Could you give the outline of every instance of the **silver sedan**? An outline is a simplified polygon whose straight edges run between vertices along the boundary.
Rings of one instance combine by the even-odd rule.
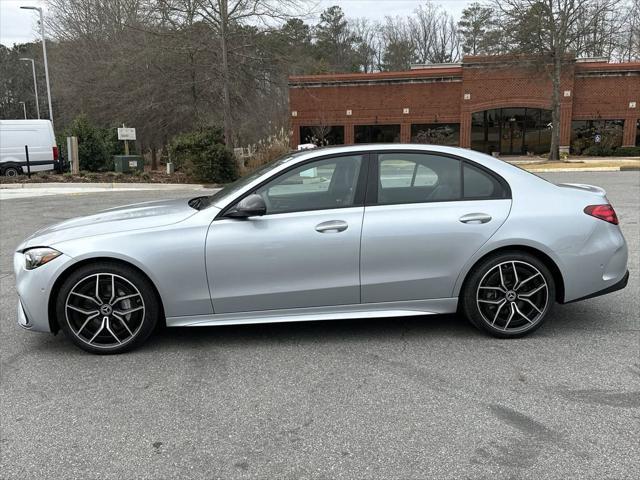
[[[540,327],[555,302],[566,303],[618,290],[627,285],[627,247],[614,210],[601,188],[587,185],[553,184],[500,160],[473,151],[439,146],[393,144],[328,148],[294,153],[278,159],[211,196],[174,201],[141,203],[69,220],[36,232],[18,247],[14,261],[17,283],[19,324],[28,330],[57,333],[60,329],[78,346],[94,354],[126,351],[142,344],[160,323],[175,327],[462,313],[478,328],[497,337],[519,337]]]

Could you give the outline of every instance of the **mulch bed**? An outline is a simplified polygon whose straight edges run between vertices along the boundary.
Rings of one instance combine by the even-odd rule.
[[[202,184],[199,182],[195,181],[186,174],[178,172],[170,175],[160,171],[147,171],[139,174],[127,173],[105,172],[85,172],[75,175],[69,173],[59,174],[52,172],[41,172],[33,173],[30,180],[26,174],[13,177],[0,176],[0,184],[27,183],[140,183],[183,184]]]

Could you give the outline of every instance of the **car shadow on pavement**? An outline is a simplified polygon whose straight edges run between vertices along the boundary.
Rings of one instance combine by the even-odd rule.
[[[510,341],[493,338],[473,327],[461,314],[412,316],[410,317],[355,319],[327,321],[294,322],[196,327],[159,327],[152,335],[147,342],[136,350],[142,352],[196,348],[204,348],[208,345],[223,346],[242,346],[267,347],[271,345],[307,345],[318,344],[355,345],[370,342],[379,343],[405,341],[424,341],[428,343],[443,341]],[[556,305],[543,326],[522,340],[550,337],[558,339],[573,337],[580,332],[590,333],[621,330],[610,310],[594,301],[588,301],[581,304]],[[76,353],[84,355],[60,332],[56,337],[45,335],[29,336],[28,353],[67,355]]]
[[[291,322],[221,326],[160,328],[148,343],[159,345],[164,344],[201,344],[209,342],[218,344],[253,344],[283,343],[303,344],[336,342],[334,343],[377,341],[401,337],[471,337],[482,334],[459,315],[430,315],[424,316],[392,318],[358,319],[323,321]]]

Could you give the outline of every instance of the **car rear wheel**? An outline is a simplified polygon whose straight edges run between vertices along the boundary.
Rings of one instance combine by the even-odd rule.
[[[483,261],[473,269],[465,285],[461,299],[463,312],[475,326],[496,337],[503,338],[517,338],[532,332],[541,326],[548,315],[555,298],[555,284],[551,273],[544,263],[534,256],[524,252],[513,251],[500,253]]]
[[[67,336],[79,347],[92,353],[109,354],[125,352],[142,344],[151,334],[157,323],[160,312],[159,303],[152,285],[147,278],[135,269],[117,263],[101,262],[82,267],[75,271],[64,281],[57,298],[56,309],[58,323]]]

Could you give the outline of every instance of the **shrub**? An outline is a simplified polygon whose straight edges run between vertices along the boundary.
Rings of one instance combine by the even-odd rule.
[[[205,127],[198,130],[174,137],[169,147],[170,157],[176,168],[188,174],[198,181],[210,183],[228,183],[238,178],[238,168],[233,154],[223,143],[223,136],[221,128],[211,127]]]
[[[124,154],[124,142],[117,140],[117,127],[110,128],[98,127],[92,124],[87,116],[83,114],[75,118],[67,127],[60,136],[59,134],[56,140],[62,154],[67,161],[70,160],[66,151],[66,137],[70,136],[74,136],[78,138],[78,144],[80,169],[93,172],[113,170],[113,155],[120,155]],[[135,142],[129,142],[130,154],[136,154],[136,146]]]
[[[640,156],[640,146],[635,146],[637,147],[618,147],[613,153],[614,156]]]
[[[104,134],[101,130],[92,125],[86,115],[80,115],[74,119],[65,131],[64,136],[74,136],[78,138],[78,149],[80,169],[94,172],[107,169],[110,162],[110,153],[104,141]]]
[[[582,151],[582,155],[591,156],[610,156],[613,154],[613,150],[611,147],[600,145],[593,145]]]

